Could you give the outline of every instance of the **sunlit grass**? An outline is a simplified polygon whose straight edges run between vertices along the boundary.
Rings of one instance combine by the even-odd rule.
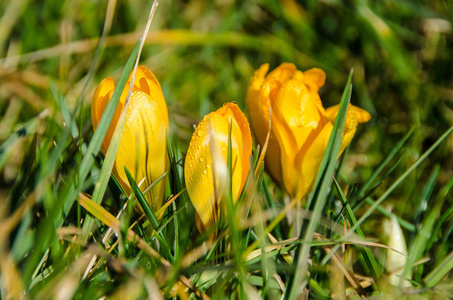
[[[152,2],[114,1],[18,1],[0,2],[0,265],[1,298],[79,299],[132,297],[139,298],[276,298],[296,299],[296,293],[316,299],[374,297],[388,300],[406,296],[415,299],[448,298],[453,294],[452,267],[453,200],[451,196],[453,163],[451,127],[453,123],[451,2],[433,1],[428,3],[352,1],[348,3],[329,1],[299,3],[295,1],[160,1],[140,57],[140,64],[146,65],[160,80],[169,111],[170,123],[167,146],[170,160],[164,209],[153,213],[132,175],[129,179],[133,193],[128,196],[110,172],[115,154],[104,156],[98,151],[109,123],[108,117],[94,133],[89,115],[93,91],[101,79],[111,75],[119,85],[126,80],[133,66]],[[229,203],[223,224],[204,233],[197,232],[194,209],[185,190],[183,174],[184,159],[194,126],[206,114],[233,100],[244,110],[247,85],[255,69],[265,62],[274,67],[285,61],[295,63],[299,69],[323,68],[327,75],[326,85],[319,92],[325,106],[349,101],[372,113],[372,122],[361,126],[347,151],[337,160],[333,139],[314,190],[301,207],[284,201],[285,195],[263,169],[259,148],[254,146],[252,170],[237,205]],[[393,214],[401,227],[408,251],[403,269],[386,270],[389,237],[382,226]],[[292,224],[287,217],[292,209],[303,219],[300,239],[294,237]],[[392,274],[405,278],[395,287]],[[348,83],[348,70],[353,69],[352,89]],[[134,207],[140,204],[145,209],[142,215]]]

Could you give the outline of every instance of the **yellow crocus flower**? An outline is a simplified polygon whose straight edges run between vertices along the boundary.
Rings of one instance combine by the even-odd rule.
[[[230,121],[232,128],[231,136],[232,150],[232,198],[236,202],[244,186],[250,167],[249,161],[252,150],[250,127],[245,116],[235,103],[228,103],[219,109],[206,115],[196,128],[191,140],[185,160],[184,173],[187,190],[190,198],[197,212],[203,227],[207,228],[216,222],[220,213],[220,201],[228,185],[227,160]]]
[[[300,199],[311,191],[313,185],[329,139],[338,110],[338,105],[324,109],[318,91],[324,84],[326,76],[323,70],[314,68],[304,72],[298,70],[294,64],[284,63],[268,74],[269,64],[264,64],[256,71],[249,85],[247,93],[247,112],[255,137],[260,145],[264,144],[269,129],[269,112],[271,108],[271,132],[265,161],[267,170],[275,180],[279,182],[292,198]],[[369,121],[371,117],[369,113],[357,107],[350,105],[348,111],[340,149],[341,153],[353,138],[358,124]]]
[[[167,107],[162,92],[160,84],[154,75],[145,66],[138,66],[136,73],[133,88],[129,101],[125,124],[120,140],[113,170],[114,175],[128,194],[131,190],[124,168],[126,166],[140,186],[142,192],[158,178],[167,171],[169,164],[166,146],[166,135],[169,127]],[[96,90],[93,97],[91,113],[94,130],[96,130],[103,113],[114,92],[115,86],[114,80],[109,77],[101,81]],[[131,82],[131,74],[122,92],[113,118],[102,145],[102,152],[106,154],[119,118],[124,107]],[[166,179],[164,178],[145,196],[154,211],[161,207],[166,187]]]

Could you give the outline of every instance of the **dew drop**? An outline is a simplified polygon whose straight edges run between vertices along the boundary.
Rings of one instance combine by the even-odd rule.
[[[203,156],[202,158],[201,156],[199,159],[200,162],[203,162],[204,160]]]
[[[206,174],[207,172],[207,170],[204,170],[203,173]]]
[[[207,164],[207,168],[210,168],[210,166],[211,165]]]

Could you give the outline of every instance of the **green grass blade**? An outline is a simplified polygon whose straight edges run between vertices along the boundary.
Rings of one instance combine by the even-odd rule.
[[[443,204],[450,191],[453,186],[453,178],[451,178],[449,182],[443,187],[438,196],[433,204],[436,204],[433,208],[425,218],[421,227],[414,241],[411,246],[408,259],[403,274],[403,278],[411,279],[411,272],[416,262],[421,259],[424,252],[430,249],[428,247],[428,242],[430,238],[433,233],[433,229],[436,222],[437,222],[440,215]]]
[[[79,180],[83,181],[87,175],[94,162],[94,157],[99,151],[105,136],[109,128],[118,104],[119,99],[127,81],[137,56],[139,48],[140,40],[139,40],[128,59],[116,86],[113,94],[102,116],[98,126],[94,133],[86,154],[81,163],[79,170]],[[106,190],[115,161],[116,155],[121,137],[126,118],[126,113],[123,112],[117,125],[108,150],[93,192],[92,199],[95,203],[100,204]],[[83,228],[83,234],[86,238],[90,232],[94,222],[91,218],[87,218],[84,223]],[[127,109],[127,103],[126,105],[125,110]]]
[[[441,263],[425,277],[423,281],[425,285],[429,288],[431,288],[437,285],[453,268],[453,252],[449,252],[451,253],[446,257],[444,259]]]
[[[321,165],[317,178],[312,199],[315,199],[312,217],[307,225],[301,233],[300,238],[303,242],[296,250],[295,265],[295,273],[290,279],[285,294],[284,299],[296,299],[308,282],[307,278],[308,264],[308,258],[313,238],[313,234],[318,224],[327,199],[328,190],[331,184],[335,168],[336,160],[338,156],[341,144],[341,140],[351,95],[352,88],[351,84],[352,78],[352,69],[341,99],[339,110]],[[313,201],[311,199],[309,203]]]
[[[408,139],[412,134],[414,130],[413,126],[410,131],[398,142],[392,150],[387,156],[381,164],[377,167],[373,173],[369,178],[362,186],[357,194],[356,198],[360,198],[361,197],[365,194],[367,189],[369,188],[376,178],[388,164],[392,159],[398,152],[406,142]]]
[[[160,227],[159,221],[156,216],[152,210],[150,205],[146,199],[132,176],[126,167],[124,167],[127,177],[131,186],[131,188],[147,217],[153,229],[157,232]],[[161,243],[162,248],[165,253],[166,257],[171,261],[173,260],[173,256],[171,254],[171,249],[170,244],[166,236],[160,231],[159,231],[157,235],[158,238]]]
[[[422,156],[403,174],[389,187],[386,191],[362,216],[357,222],[349,231],[345,236],[345,240],[346,239],[352,236],[355,231],[372,213],[396,188],[400,184],[407,178],[409,174],[413,171],[434,151],[449,135],[453,131],[453,127],[450,127]],[[340,245],[338,245],[333,248],[331,253],[325,257],[322,263],[325,264],[338,249],[339,249]]]
[[[360,247],[360,250],[367,265],[376,284],[381,275],[381,271],[371,251],[368,247]],[[333,180],[340,199],[345,208],[345,211],[348,219],[351,224],[354,225],[357,223],[357,220],[352,209],[351,208],[341,188],[335,178]],[[364,233],[359,226],[356,231],[361,238],[365,238]]]
[[[440,171],[440,166],[436,165],[433,170],[420,196],[415,204],[417,208],[414,215],[413,220],[413,224],[418,224],[420,220],[419,220],[421,215],[426,208],[423,207],[423,202],[427,203],[426,202],[428,198],[429,199],[434,189],[436,182],[438,176]]]

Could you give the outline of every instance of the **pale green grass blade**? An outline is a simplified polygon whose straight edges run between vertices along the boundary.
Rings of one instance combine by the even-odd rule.
[[[296,251],[295,264],[295,272],[289,281],[285,294],[284,299],[297,299],[300,292],[307,284],[308,258],[314,231],[317,227],[327,200],[327,194],[332,181],[336,161],[340,148],[342,135],[346,118],[347,110],[350,100],[352,88],[351,84],[352,78],[352,71],[351,71],[343,93],[337,117],[319,170],[312,198],[315,199],[312,217],[306,227],[301,230],[300,238],[303,242]],[[309,203],[313,201],[310,199]]]
[[[453,252],[449,252],[451,253],[441,261],[438,266],[427,275],[423,280],[424,284],[429,288],[431,288],[435,286],[449,273],[450,273],[453,268]]]
[[[410,280],[412,277],[412,270],[416,262],[422,258],[424,252],[428,250],[428,242],[430,238],[433,233],[433,229],[435,224],[438,220],[443,205],[446,197],[448,196],[450,191],[453,186],[453,178],[451,178],[449,182],[444,186],[435,200],[433,209],[427,214],[419,231],[409,250],[409,255],[402,277]]]

